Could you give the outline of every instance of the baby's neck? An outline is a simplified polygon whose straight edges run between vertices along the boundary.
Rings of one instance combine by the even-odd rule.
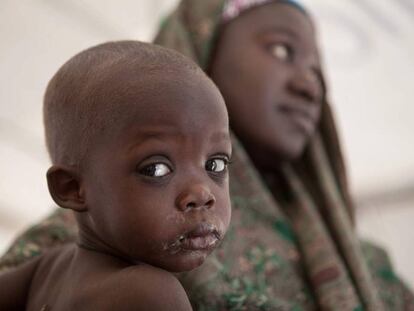
[[[129,264],[137,264],[132,262],[130,258],[112,246],[104,240],[96,233],[89,226],[85,225],[78,221],[78,229],[79,227],[78,235],[77,244],[80,248],[99,253],[115,257],[118,259],[122,260]]]

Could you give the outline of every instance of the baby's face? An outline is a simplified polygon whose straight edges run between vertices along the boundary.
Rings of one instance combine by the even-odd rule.
[[[154,76],[128,94],[128,104],[122,124],[116,125],[111,133],[98,141],[89,158],[84,180],[87,205],[96,233],[111,250],[134,262],[144,262],[171,271],[188,271],[202,264],[207,255],[214,249],[223,237],[228,227],[231,213],[229,196],[227,167],[231,154],[227,112],[220,94],[206,78],[198,74],[186,72],[176,76],[170,74]]]

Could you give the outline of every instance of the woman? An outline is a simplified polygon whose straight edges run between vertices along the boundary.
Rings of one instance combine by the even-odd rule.
[[[384,252],[368,244],[361,245],[357,240],[352,222],[352,206],[346,184],[345,170],[320,68],[314,30],[310,17],[299,3],[282,0],[213,0],[205,1],[183,0],[162,26],[154,42],[177,50],[192,58],[206,70],[222,91],[227,104],[234,136],[234,162],[230,170],[233,210],[232,224],[226,239],[219,250],[200,268],[180,277],[196,310],[408,310],[414,307],[412,296],[394,274]],[[71,215],[64,212],[56,212],[52,217],[30,230],[18,240],[2,260],[2,267],[16,264],[39,253],[45,248],[74,238],[75,230]]]

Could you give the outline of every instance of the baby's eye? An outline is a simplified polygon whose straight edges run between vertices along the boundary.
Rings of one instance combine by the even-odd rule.
[[[171,173],[172,171],[169,166],[163,163],[154,163],[146,166],[140,169],[139,168],[139,173],[146,176],[153,177],[162,177],[167,175]]]
[[[288,61],[292,59],[293,55],[293,51],[291,47],[286,44],[280,43],[275,44],[271,45],[270,50],[271,54],[276,58],[282,61]]]
[[[214,172],[217,173],[225,171],[229,162],[229,160],[225,158],[214,158],[207,160],[207,161],[205,165],[205,169],[210,172]]]

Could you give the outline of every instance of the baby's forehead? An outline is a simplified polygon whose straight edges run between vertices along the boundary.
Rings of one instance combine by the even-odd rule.
[[[128,88],[139,89],[143,89],[159,85],[164,86],[172,85],[176,88],[184,88],[196,80],[198,84],[205,84],[207,79],[199,68],[179,65],[180,64],[165,64],[165,62],[156,62],[146,63],[141,60],[137,60],[132,57],[106,66],[105,66],[95,75],[96,83],[95,87],[98,86],[103,90],[107,89],[115,92],[128,91]],[[162,91],[159,88],[155,91]],[[91,83],[92,87],[95,84]]]
[[[191,98],[186,103],[197,97],[206,98],[205,94],[214,93],[212,85],[207,88],[192,87],[196,85],[205,85],[204,81],[207,77],[201,77],[202,70],[193,62],[184,56],[178,53],[159,46],[133,41],[118,41],[105,43],[88,49],[81,52],[70,59],[59,69],[49,82],[44,97],[44,120],[47,143],[53,162],[66,162],[69,158],[71,163],[80,163],[91,144],[97,145],[98,137],[104,137],[109,132],[114,131],[131,113],[135,116],[135,112],[140,111],[143,121],[150,111],[146,108],[156,107],[152,115],[157,116],[157,110],[167,111],[164,107],[170,107],[169,96],[174,95],[176,99],[172,105],[178,105],[182,111],[186,106],[180,105],[182,98]],[[198,89],[198,94],[192,91]]]
[[[103,113],[110,113],[127,119],[131,113],[135,116],[144,116],[154,112],[162,117],[164,113],[170,114],[178,111],[190,118],[204,110],[199,106],[215,105],[222,100],[218,91],[212,82],[200,71],[190,68],[174,66],[150,66],[138,64],[119,64],[105,69],[90,86],[90,91],[88,95],[92,101],[96,102],[95,109],[99,109]]]
[[[201,70],[197,68],[175,65],[169,65],[153,63],[148,64],[132,61],[125,61],[105,68],[96,76],[96,80],[90,84],[91,96],[117,100],[128,100],[139,99],[144,101],[148,99],[151,100],[158,97],[164,97],[173,94],[179,96],[193,96],[201,91],[208,92],[216,92],[216,87],[210,80]]]

